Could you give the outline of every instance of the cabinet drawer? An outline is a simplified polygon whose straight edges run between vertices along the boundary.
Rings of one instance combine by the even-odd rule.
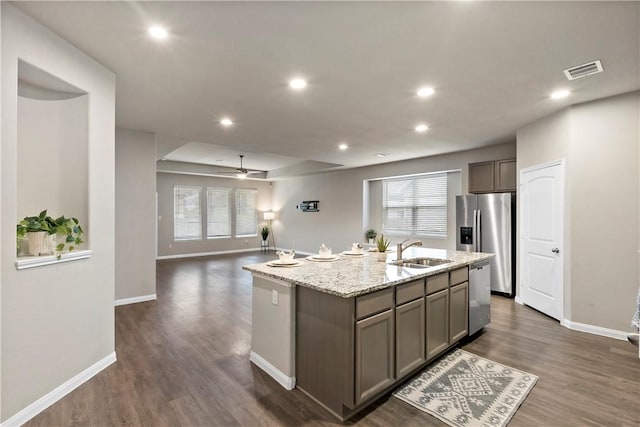
[[[389,309],[393,306],[393,288],[383,290],[362,296],[356,298],[356,317],[358,320],[382,311]]]
[[[449,284],[449,273],[447,272],[432,276],[426,278],[426,291],[427,295],[431,294],[438,291],[448,288]]]
[[[454,270],[450,272],[450,283],[452,286],[456,284],[462,283],[468,281],[468,267],[465,266],[465,267]]]
[[[401,285],[396,287],[396,305],[402,304],[424,296],[424,279],[416,280],[416,281]]]

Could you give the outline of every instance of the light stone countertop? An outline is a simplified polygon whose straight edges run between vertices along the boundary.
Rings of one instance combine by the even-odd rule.
[[[332,262],[316,262],[301,258],[295,258],[302,264],[294,267],[272,267],[264,263],[243,266],[242,268],[256,274],[283,280],[293,284],[306,287],[345,298],[361,295],[414,280],[448,271],[491,258],[494,254],[411,247],[403,252],[403,258],[428,257],[434,258],[449,259],[454,262],[429,268],[419,269],[389,265],[388,262],[396,260],[396,252],[388,253],[386,262],[378,261],[377,253],[366,252],[364,257],[352,257],[341,255],[339,260]],[[278,258],[274,253],[274,261]]]

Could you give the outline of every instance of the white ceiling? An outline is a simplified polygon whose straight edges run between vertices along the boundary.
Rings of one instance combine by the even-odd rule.
[[[518,128],[568,105],[640,89],[640,2],[181,2],[20,2],[17,6],[118,74],[116,116],[118,126],[158,133],[159,157],[237,167],[238,154],[247,154],[245,167],[269,170],[290,166],[296,161],[324,162],[354,167],[468,149],[515,139]],[[562,69],[601,59],[605,72],[569,82]],[[151,24],[165,25],[172,35],[161,43],[148,37],[146,31]],[[294,74],[308,78],[309,86],[304,92],[292,92],[286,83]],[[419,99],[414,93],[420,85],[432,85],[437,93],[429,99]],[[574,94],[560,102],[547,98],[557,88],[569,88]],[[224,128],[216,122],[225,115],[237,121],[233,128]],[[431,128],[422,135],[412,131],[417,122],[426,122]],[[336,150],[342,140],[351,146],[346,152]],[[263,157],[263,165],[251,165],[251,158]],[[391,153],[387,158],[375,157],[380,152]]]

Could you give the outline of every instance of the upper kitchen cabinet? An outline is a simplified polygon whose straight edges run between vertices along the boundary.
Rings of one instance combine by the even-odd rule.
[[[516,159],[504,159],[506,160],[489,161],[469,164],[469,176],[468,189],[469,193],[483,193],[506,192],[512,192],[516,191]]]

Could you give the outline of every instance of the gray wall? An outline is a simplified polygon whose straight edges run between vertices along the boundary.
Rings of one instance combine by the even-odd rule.
[[[577,105],[523,128],[517,135],[519,169],[554,160],[564,157],[566,186],[565,201],[565,267],[570,270],[565,276],[566,318],[572,321],[620,331],[629,331],[640,275],[638,256],[640,229],[640,170],[638,162],[640,147],[640,92],[636,92]]]
[[[156,267],[155,263],[156,241],[156,189],[155,134],[122,129],[117,129],[115,136],[115,155],[116,217],[115,236],[116,240],[115,261],[115,300],[156,295]]]
[[[277,212],[274,224],[277,246],[307,252],[316,252],[321,243],[325,243],[336,252],[346,250],[351,242],[362,242],[364,238],[364,230],[368,227],[370,210],[363,200],[363,189],[369,186],[367,181],[393,176],[449,170],[461,170],[460,178],[462,194],[466,194],[468,186],[468,163],[480,161],[514,158],[516,153],[515,143],[508,143],[472,150],[443,155],[391,163],[282,180],[274,182],[273,195],[273,209]],[[318,213],[303,213],[295,208],[302,200],[320,200]],[[448,239],[448,246],[456,246]],[[371,201],[375,202],[377,197],[371,197]]]
[[[226,238],[206,239],[183,241],[174,241],[173,208],[173,190],[175,185],[199,186],[204,187],[249,188],[258,190],[257,201],[257,208],[259,212],[258,225],[264,223],[261,212],[271,210],[271,184],[265,181],[249,180],[242,180],[234,178],[221,178],[206,176],[189,175],[159,172],[157,176],[158,208],[158,257],[200,254],[231,251],[254,250],[260,248],[261,237],[258,233],[255,237]],[[203,235],[206,236],[206,212],[202,217]],[[232,226],[235,208],[232,203]],[[204,197],[201,203],[206,206]]]
[[[115,75],[7,2],[2,2],[2,143],[1,258],[2,389],[3,395],[0,419],[4,421],[97,362],[112,359],[114,355],[114,183]],[[88,210],[90,214],[86,227],[93,252],[91,259],[18,271],[14,264],[16,259],[17,187],[17,65],[19,58],[89,93],[88,174]]]
[[[17,181],[18,187],[17,198],[18,218],[36,215],[44,209],[48,209],[48,214],[55,218],[63,215],[77,218],[84,227],[87,223],[88,215],[88,167],[87,163],[88,155],[87,137],[88,133],[88,95],[83,95],[71,99],[57,100],[46,100],[27,98],[18,95],[18,174]],[[91,237],[88,233],[84,243]]]

